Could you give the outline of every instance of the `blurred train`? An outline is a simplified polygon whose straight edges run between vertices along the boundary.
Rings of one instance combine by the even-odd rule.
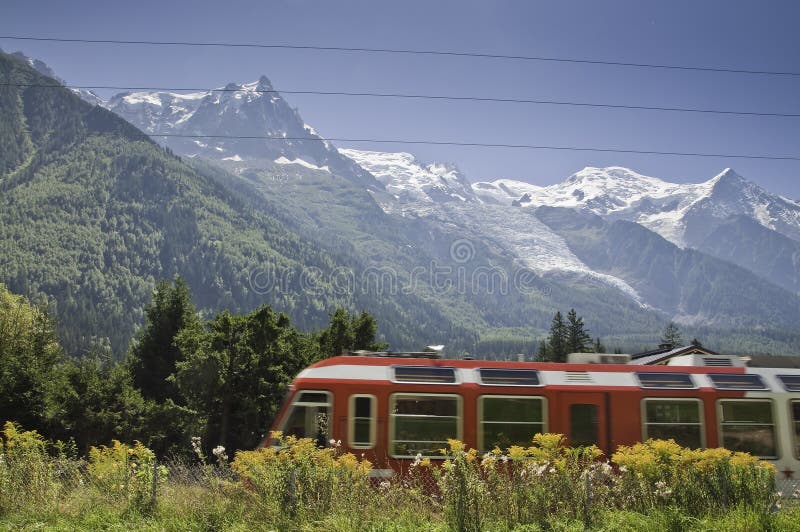
[[[687,354],[670,360],[669,365],[651,366],[627,364],[543,363],[440,359],[430,355],[395,356],[385,353],[370,353],[364,356],[339,356],[321,361],[303,370],[294,380],[273,428],[287,435],[316,438],[321,445],[341,441],[341,448],[373,461],[376,476],[389,476],[419,455],[440,459],[449,438],[459,439],[482,452],[514,445],[529,445],[534,433],[564,433],[570,445],[596,445],[609,455],[619,447],[652,438],[671,439],[688,448],[724,447],[736,451],[744,451],[774,462],[782,479],[800,478],[800,369],[747,368],[737,356]]]

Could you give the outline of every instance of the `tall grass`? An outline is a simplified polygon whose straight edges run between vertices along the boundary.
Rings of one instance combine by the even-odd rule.
[[[775,469],[751,456],[722,449],[687,450],[670,441],[652,441],[621,448],[607,461],[596,447],[568,448],[560,434],[536,435],[530,446],[496,450],[482,455],[454,440],[450,442],[446,460],[436,463],[419,456],[402,476],[377,480],[370,478],[371,463],[339,449],[338,441],[323,449],[310,439],[279,438],[275,447],[237,453],[230,463],[224,449],[215,447],[213,464],[207,462],[198,440],[192,441],[197,459],[158,464],[152,452],[141,444],[116,443],[92,449],[86,461],[71,455],[63,445],[52,445],[35,432],[7,423],[0,439],[0,528],[85,530],[102,529],[167,530],[500,530],[800,530],[800,506],[788,500],[781,509],[773,488]]]

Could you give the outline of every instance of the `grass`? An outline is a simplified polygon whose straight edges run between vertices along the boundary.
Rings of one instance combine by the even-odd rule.
[[[313,440],[282,439],[279,447],[239,452],[230,464],[222,448],[214,465],[207,462],[198,442],[192,442],[198,457],[189,463],[177,460],[167,466],[156,463],[153,453],[140,444],[126,445],[119,442],[91,450],[87,461],[58,452],[37,434],[7,423],[0,439],[0,530],[119,530],[214,531],[218,530],[381,531],[649,531],[800,531],[800,504],[797,499],[780,501],[774,492],[774,467],[747,455],[734,454],[722,449],[688,450],[670,441],[651,441],[618,450],[614,465],[602,460],[598,448],[565,448],[561,435],[537,435],[529,448],[511,447],[505,455],[499,449],[481,456],[457,441],[450,441],[449,458],[439,467],[418,456],[407,475],[376,484],[368,478],[371,464],[333,447],[318,448]]]

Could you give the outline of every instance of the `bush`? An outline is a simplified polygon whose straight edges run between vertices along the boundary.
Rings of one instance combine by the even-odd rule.
[[[722,448],[695,450],[680,447],[672,440],[650,440],[631,446],[621,446],[611,459],[620,467],[620,478],[617,490],[620,495],[623,507],[640,511],[660,506],[676,506],[691,515],[701,515],[734,507],[740,507],[759,512],[767,512],[775,502],[774,486],[775,466],[745,453],[735,453]]]
[[[319,519],[329,512],[337,510],[361,512],[360,506],[371,490],[368,476],[372,466],[369,461],[359,460],[352,454],[338,452],[338,443],[332,442],[332,447],[320,448],[315,440],[308,438],[298,439],[294,437],[283,438],[279,432],[272,435],[278,442],[277,446],[263,448],[253,451],[238,451],[230,466],[258,496],[261,507],[268,518],[278,522],[288,520],[298,522]]]
[[[112,446],[91,447],[89,454],[88,475],[93,484],[109,497],[128,501],[130,509],[141,510],[152,509],[159,484],[163,484],[168,476],[165,466],[157,466],[154,452],[137,441],[132,447],[113,439]]]
[[[35,431],[25,431],[12,422],[6,422],[0,440],[0,514],[28,507],[35,507],[41,509],[50,508],[57,499],[59,488],[52,461],[47,452],[47,442]]]

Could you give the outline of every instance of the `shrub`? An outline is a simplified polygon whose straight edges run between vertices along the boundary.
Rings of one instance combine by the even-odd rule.
[[[276,446],[263,448],[253,451],[238,451],[230,466],[254,491],[268,517],[278,522],[288,519],[297,522],[320,518],[332,510],[346,510],[359,511],[360,504],[371,490],[368,477],[372,466],[369,461],[357,459],[352,453],[339,453],[337,442],[332,442],[332,447],[320,448],[315,439],[288,437],[284,439],[280,433],[274,433],[273,437],[278,441]]]
[[[49,508],[57,499],[59,488],[53,465],[47,451],[47,442],[35,431],[25,431],[12,422],[6,422],[0,440],[0,512],[14,511],[24,507]]]
[[[675,505],[691,515],[700,515],[736,506],[740,506],[754,511],[767,512],[775,501],[774,489],[775,467],[746,453],[735,453],[722,448],[695,450],[680,447],[672,440],[649,440],[630,446],[621,446],[611,459],[620,467],[620,479],[617,490],[622,507],[642,511],[659,506]]]
[[[157,466],[154,452],[137,441],[132,447],[113,439],[111,446],[92,447],[89,452],[88,474],[90,479],[102,492],[115,499],[122,499],[128,502],[130,508],[138,510],[147,510],[153,507],[158,486],[166,481],[167,471],[164,466]]]

